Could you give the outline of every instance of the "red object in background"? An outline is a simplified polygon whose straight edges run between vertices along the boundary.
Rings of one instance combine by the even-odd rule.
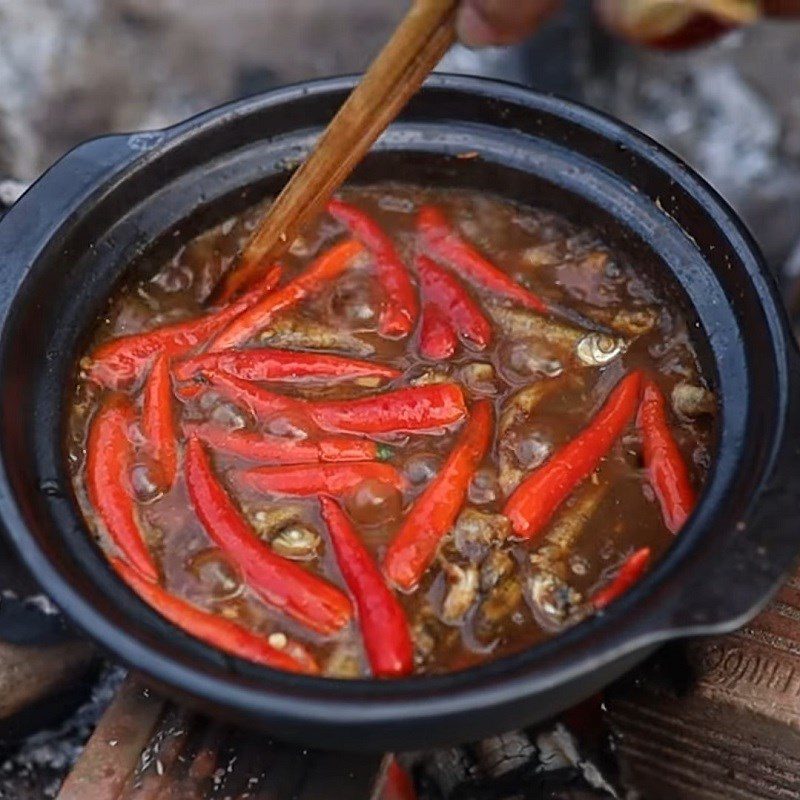
[[[417,794],[410,775],[404,768],[400,766],[396,759],[392,757],[387,771],[385,783],[379,800],[417,800]]]
[[[697,4],[707,7],[694,9],[691,3],[674,1],[669,3],[664,0],[594,0],[594,9],[603,26],[622,38],[634,43],[657,49],[676,50],[692,48],[706,43],[739,26],[754,22],[762,15],[758,0]]]

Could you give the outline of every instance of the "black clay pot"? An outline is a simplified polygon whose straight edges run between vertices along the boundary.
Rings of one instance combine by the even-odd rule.
[[[217,714],[260,726],[281,738],[335,748],[396,749],[467,740],[542,719],[596,691],[668,638],[732,630],[762,607],[800,549],[800,379],[797,354],[774,283],[750,237],[728,207],[682,163],[639,134],[593,111],[508,85],[458,77],[432,78],[358,169],[354,182],[390,179],[483,189],[532,205],[553,208],[578,222],[598,225],[606,239],[661,279],[694,323],[698,350],[721,401],[718,443],[708,484],[696,511],[666,557],[633,590],[607,610],[548,643],[487,665],[450,675],[395,681],[333,681],[282,674],[228,657],[181,633],[138,600],[113,574],[87,532],[70,489],[63,446],[67,391],[76,357],[112,289],[141,254],[153,248],[172,248],[198,231],[278,189],[353,86],[353,79],[335,79],[293,87],[223,107],[164,131],[106,137],[79,146],[49,170],[0,222],[0,408],[0,517],[8,536],[31,571],[66,614],[110,652],[171,690]],[[455,159],[463,151],[477,151],[477,158]]]

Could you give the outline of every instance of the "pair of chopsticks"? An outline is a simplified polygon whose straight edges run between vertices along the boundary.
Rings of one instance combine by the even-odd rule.
[[[248,272],[248,267],[273,261],[286,251],[306,223],[313,219],[419,87],[455,39],[455,14],[459,0],[416,0],[388,42],[325,130],[312,153],[293,175],[270,208],[242,253],[235,268]]]

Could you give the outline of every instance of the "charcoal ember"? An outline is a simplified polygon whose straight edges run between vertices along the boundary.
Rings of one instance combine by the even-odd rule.
[[[611,688],[606,695],[606,713],[624,781],[649,800],[729,800],[736,797],[751,800],[781,800],[800,796],[800,575],[794,575],[781,590],[770,606],[749,624],[734,634],[694,641],[664,651]]]
[[[620,796],[616,788],[607,780],[590,755],[584,753],[581,746],[564,725],[551,723],[533,730],[510,732],[459,747],[418,754],[416,771],[420,778],[421,797],[431,800],[541,800],[598,800]]]

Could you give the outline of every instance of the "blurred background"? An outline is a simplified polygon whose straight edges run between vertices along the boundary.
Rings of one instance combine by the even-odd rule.
[[[305,78],[357,71],[366,66],[407,6],[405,0],[128,0],[0,0],[0,174],[29,182],[64,151],[81,140],[109,131],[160,127],[227,100]],[[564,13],[529,43],[518,48],[475,52],[458,47],[444,60],[441,70],[497,76],[588,102],[643,129],[688,160],[743,214],[776,269],[800,274],[800,95],[791,89],[800,83],[800,23],[770,22],[730,34],[706,48],[668,55],[632,48],[610,38],[593,24],[586,0],[572,0]]]

